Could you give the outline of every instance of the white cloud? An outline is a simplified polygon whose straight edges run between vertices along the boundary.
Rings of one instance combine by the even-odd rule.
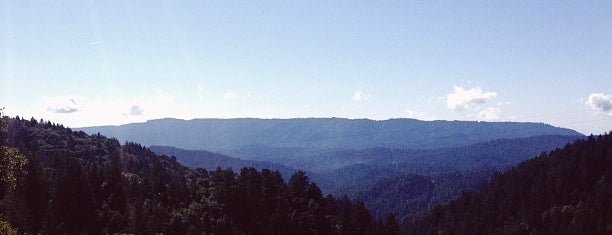
[[[79,111],[76,100],[81,98],[74,96],[59,96],[55,97],[44,97],[40,100],[46,108],[46,111],[54,113],[63,114],[74,113]]]
[[[238,96],[234,93],[230,91],[226,91],[224,94],[223,98],[226,100],[233,100],[237,98]]]
[[[144,111],[141,107],[137,105],[133,105],[130,110],[129,115],[132,116],[136,116],[143,115]]]
[[[163,118],[170,116],[180,118],[192,118],[196,117],[192,109],[188,109],[175,102],[172,96],[163,91],[158,91],[156,95],[145,97],[121,98],[95,97],[85,97],[77,95],[71,96],[58,96],[42,97],[40,100],[40,106],[34,109],[31,115],[38,118],[42,118],[66,125],[72,127],[76,127],[98,125],[116,125],[120,124],[145,121],[151,119]],[[65,114],[73,110],[78,110],[71,113]]]
[[[500,115],[501,111],[499,107],[490,107],[483,110],[482,110],[478,113],[478,117],[481,119],[486,120],[496,120],[500,118]]]
[[[600,113],[608,115],[612,115],[612,95],[606,95],[602,93],[593,93],[591,94],[590,94],[586,103],[589,106],[594,110]]]
[[[353,98],[354,101],[360,102],[368,100],[371,96],[370,94],[364,94],[362,90],[359,90],[355,92]]]
[[[497,93],[491,91],[483,92],[480,87],[476,87],[465,89],[460,86],[454,86],[454,92],[446,95],[446,99],[447,107],[452,110],[460,111],[472,108],[478,105],[484,104],[488,100],[497,96]]]

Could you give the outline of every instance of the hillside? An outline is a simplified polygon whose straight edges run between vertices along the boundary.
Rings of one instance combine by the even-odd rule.
[[[284,165],[316,172],[327,172],[339,169],[348,168],[356,164],[396,167],[407,173],[427,174],[468,170],[476,170],[483,167],[504,167],[511,166],[528,159],[544,151],[549,151],[584,137],[576,135],[544,135],[521,138],[505,139],[499,139],[458,147],[431,149],[398,149],[377,147],[359,150],[343,150],[316,152],[288,157],[281,156],[277,157],[264,157],[263,159]]]
[[[148,146],[154,145],[171,146],[186,149],[214,151],[236,157],[256,159],[268,155],[270,151],[286,156],[291,153],[303,154],[308,152],[325,150],[362,149],[381,147],[403,149],[430,149],[463,146],[498,139],[507,139],[543,135],[582,135],[574,131],[540,123],[482,122],[458,121],[422,121],[411,119],[395,119],[380,121],[363,119],[321,118],[307,118],[305,119],[196,119],[190,120],[162,119],[118,126],[89,127],[77,129],[92,134],[98,133],[116,138],[122,141],[135,141]]]
[[[493,172],[511,167],[540,153],[562,147],[582,137],[578,136],[534,136],[525,138],[495,140],[462,147],[427,150],[407,150],[380,148],[357,150],[334,151],[312,157],[305,156],[301,158],[294,157],[287,159],[281,157],[275,161],[312,171],[311,175],[324,192],[337,196],[347,195],[351,198],[363,201],[375,216],[381,217],[390,213],[400,217],[404,215],[418,212],[430,206],[458,197],[465,191],[477,189],[480,184],[491,176]],[[177,161],[194,168],[199,167],[214,169],[218,166],[240,169],[241,167],[250,166],[260,169],[264,168],[277,169],[286,177],[293,172],[289,168],[274,163],[240,159],[200,150],[185,150],[172,147],[151,146],[154,152],[176,157]]]
[[[293,166],[300,166],[312,172],[312,176],[319,184],[324,191],[337,195],[342,195],[347,192],[347,188],[366,188],[383,180],[414,174],[429,176],[460,172],[489,172],[489,175],[494,170],[502,170],[514,166],[520,162],[531,158],[542,152],[560,148],[575,140],[582,138],[581,136],[535,136],[524,138],[497,140],[461,147],[430,150],[406,150],[379,148],[356,151],[341,151],[315,157],[286,160],[282,159],[277,162]],[[335,166],[344,166],[335,170]]]
[[[159,155],[175,156],[178,163],[191,168],[203,168],[209,170],[213,170],[219,167],[223,169],[231,168],[232,169],[240,169],[246,167],[253,167],[259,170],[267,169],[278,171],[286,178],[298,170],[286,166],[265,161],[245,160],[203,150],[186,150],[168,146],[151,146],[149,149]]]
[[[2,117],[0,124],[0,234],[201,234],[397,234],[398,227],[393,216],[388,216],[385,220],[373,218],[363,203],[350,201],[347,197],[337,199],[331,196],[324,197],[316,184],[303,172],[295,172],[286,183],[278,171],[243,168],[238,174],[230,170],[219,169],[212,171],[201,169],[190,169],[179,164],[174,157],[156,154],[138,144],[132,143],[120,144],[118,140],[74,131],[50,122]]]
[[[363,202],[371,211],[374,216],[382,216],[391,213],[398,217],[419,212],[423,210],[436,205],[456,198],[465,192],[477,190],[485,180],[489,179],[494,171],[492,170],[483,169],[475,172],[459,172],[434,175],[424,175],[412,174],[404,175],[393,178],[384,179],[363,187],[354,187],[343,190],[341,194],[348,194],[350,197]]]
[[[405,233],[410,234],[612,234],[612,133],[577,141],[561,149],[555,150],[522,163],[506,173],[496,175],[477,192],[467,193],[445,205],[437,206],[421,214],[405,218]]]

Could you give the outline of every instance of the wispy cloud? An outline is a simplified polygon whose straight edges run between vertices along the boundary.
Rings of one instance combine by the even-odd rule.
[[[139,106],[137,105],[133,105],[130,109],[129,115],[132,116],[137,116],[142,115],[144,114],[144,110]]]
[[[60,96],[56,97],[43,97],[42,99],[43,105],[45,105],[48,112],[58,113],[61,114],[65,114],[74,113],[79,111],[77,104],[76,97],[72,96]]]
[[[501,113],[501,111],[499,107],[489,107],[483,110],[482,110],[478,113],[478,117],[481,119],[486,120],[495,120],[500,119]]]
[[[415,111],[407,109],[408,110],[404,110],[404,114],[405,113],[407,118],[409,118],[421,120],[434,120],[435,118],[435,117],[431,115],[427,115],[427,113],[423,112]]]
[[[69,107],[60,107],[58,108],[51,108],[47,109],[50,110],[56,113],[73,113],[78,111],[78,109]]]
[[[610,115],[612,116],[612,95],[608,95],[601,93],[593,93],[591,94],[590,94],[586,103],[591,108],[599,113],[603,114]]]
[[[364,94],[362,90],[359,90],[355,92],[353,96],[353,100],[357,102],[367,101],[371,96],[370,94]]]
[[[224,94],[223,98],[226,100],[233,100],[239,97],[234,93],[230,91],[226,91]]]
[[[460,86],[454,86],[454,92],[446,95],[446,99],[447,107],[452,110],[460,111],[472,108],[479,105],[486,103],[486,101],[497,96],[497,92],[490,91],[484,92],[479,86],[467,89]]]

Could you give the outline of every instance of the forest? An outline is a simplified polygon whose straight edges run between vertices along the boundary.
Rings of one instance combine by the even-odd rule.
[[[467,192],[457,199],[445,204],[435,206],[428,210],[405,218],[404,231],[408,234],[591,234],[612,234],[612,133],[600,136],[591,136],[568,145],[561,149],[557,149],[521,163],[506,173],[497,173],[476,192]]]
[[[139,234],[388,234],[399,234],[399,224],[394,216],[390,215],[380,218],[373,217],[362,202],[354,202],[345,197],[335,198],[329,195],[324,196],[318,186],[303,171],[297,171],[285,182],[278,171],[243,168],[238,172],[228,169],[205,170],[201,168],[191,169],[179,164],[174,157],[160,156],[139,144],[129,142],[122,145],[117,139],[77,132],[57,124],[42,120],[3,117],[1,122],[0,193],[0,234],[107,234],[116,233]]]
[[[612,227],[612,134],[588,137],[525,161],[503,173],[469,171],[431,175],[409,174],[383,180],[362,190],[350,188],[344,191],[357,201],[346,195],[337,197],[326,195],[308,173],[298,170],[285,179],[279,171],[244,167],[235,172],[230,168],[189,168],[180,164],[175,156],[160,155],[137,143],[129,142],[122,144],[116,139],[97,134],[91,135],[43,120],[2,117],[0,124],[0,234],[7,234],[261,234],[611,234]],[[405,212],[410,211],[406,216],[398,217],[392,215]],[[462,191],[460,198],[446,202]],[[369,210],[368,205],[375,205],[376,211]]]

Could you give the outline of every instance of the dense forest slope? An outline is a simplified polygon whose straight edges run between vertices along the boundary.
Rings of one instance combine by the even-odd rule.
[[[432,206],[449,201],[458,197],[465,192],[477,190],[481,185],[485,181],[495,172],[493,169],[481,169],[480,171],[447,173],[435,175],[427,175],[411,174],[403,175],[392,178],[385,178],[369,185],[355,186],[339,191],[337,195],[348,195],[349,197],[364,203],[374,216],[381,217],[391,213],[398,217],[402,217],[406,215],[420,212]]]
[[[421,214],[405,219],[405,231],[409,234],[612,234],[612,133],[577,141],[565,147],[523,162],[508,172],[496,175],[477,192],[467,193],[450,203],[435,207]]]
[[[386,234],[397,234],[398,226],[393,215],[376,221],[362,203],[350,201],[347,197],[336,199],[331,196],[324,197],[316,184],[303,172],[295,172],[286,183],[278,171],[244,168],[238,173],[221,169],[209,171],[200,168],[190,169],[179,164],[175,158],[156,154],[138,144],[128,143],[121,145],[117,139],[110,139],[100,135],[88,135],[48,122],[2,117],[0,123],[0,234],[111,234],[120,233],[143,234]]]
[[[379,147],[407,149],[427,149],[463,146],[496,139],[526,137],[540,135],[582,135],[574,131],[539,123],[518,123],[502,122],[498,123],[459,121],[422,121],[411,119],[395,119],[380,121],[361,119],[356,120],[337,118],[309,118],[305,119],[196,119],[192,120],[162,119],[118,126],[87,127],[78,129],[91,134],[99,133],[116,138],[122,141],[135,141],[148,146],[154,145],[171,146],[185,149],[214,151],[242,158],[256,158],[267,155],[270,151],[284,155],[293,152],[302,153],[314,150],[341,149],[363,149]]]

